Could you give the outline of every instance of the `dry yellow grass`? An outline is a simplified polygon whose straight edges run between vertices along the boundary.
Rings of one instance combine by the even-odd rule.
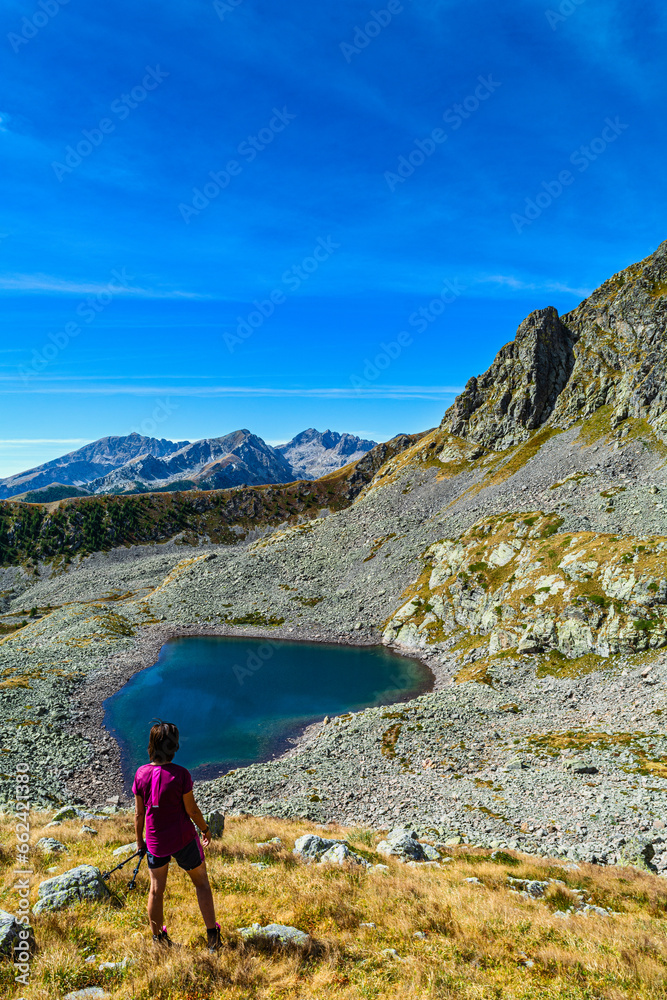
[[[580,871],[525,856],[502,855],[494,860],[481,852],[456,850],[443,868],[413,868],[389,861],[389,872],[326,868],[296,863],[291,854],[294,838],[315,828],[306,823],[252,818],[229,819],[227,835],[209,849],[207,858],[225,944],[218,958],[209,956],[195,899],[187,876],[172,865],[166,903],[169,932],[179,947],[156,953],[147,930],[145,911],[148,878],[144,863],[135,892],[125,891],[130,865],[111,878],[117,897],[106,904],[86,904],[33,919],[39,949],[33,959],[30,986],[15,989],[12,965],[0,963],[0,995],[47,1000],[90,985],[101,985],[115,998],[142,1000],[247,1000],[327,1000],[428,998],[546,1000],[659,1000],[667,995],[667,884],[655,876],[634,870],[579,865]],[[69,845],[68,855],[43,857],[33,849],[34,889],[54,864],[60,872],[85,862],[111,868],[113,848],[133,840],[130,816],[95,823],[100,832],[93,840],[79,836],[80,820],[46,831]],[[618,911],[616,916],[554,916],[571,898],[566,888],[553,887],[544,901],[527,900],[508,891],[507,877],[560,878],[571,887],[583,889],[592,902]],[[255,921],[289,923],[313,935],[314,947],[306,953],[263,950],[240,942],[236,929]],[[13,818],[1,817],[0,906],[11,911],[17,907],[12,888]],[[335,829],[323,835],[348,835],[352,844],[374,861],[377,836],[366,831]],[[121,972],[98,972],[98,962],[127,958],[131,963]],[[255,844],[277,835],[285,847],[262,854]],[[42,835],[48,817],[33,815],[33,840]],[[250,865],[255,860],[267,860],[270,868],[259,872]],[[382,953],[393,947],[401,960]],[[477,876],[482,884],[465,883],[469,876]],[[376,923],[376,929],[361,928],[363,922]],[[84,962],[91,953],[98,957],[95,963]]]

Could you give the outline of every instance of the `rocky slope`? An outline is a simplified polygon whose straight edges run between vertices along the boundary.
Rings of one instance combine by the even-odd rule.
[[[255,635],[259,645],[282,638],[387,644],[430,665],[435,690],[401,707],[367,711],[309,731],[285,757],[221,777],[198,789],[208,804],[242,811],[391,825],[403,822],[434,826],[471,839],[597,860],[618,858],[639,831],[661,871],[667,864],[663,832],[667,821],[667,775],[660,721],[667,709],[666,463],[660,373],[664,369],[667,245],[650,258],[615,277],[565,318],[548,309],[532,315],[487,374],[470,383],[437,430],[376,448],[344,474],[349,500],[334,508],[324,486],[341,473],[302,487],[313,491],[313,504],[252,531],[252,519],[225,538],[179,536],[159,546],[127,547],[74,559],[67,572],[55,576],[49,563],[5,569],[5,622],[29,622],[0,642],[5,774],[29,752],[45,775],[36,794],[100,800],[112,792],[123,795],[116,744],[102,727],[101,701],[136,670],[151,664],[168,636],[202,633]],[[20,613],[31,606],[43,617],[30,620]],[[86,759],[98,761],[92,782]]]

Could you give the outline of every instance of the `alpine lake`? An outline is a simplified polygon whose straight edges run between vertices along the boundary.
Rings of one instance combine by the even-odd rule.
[[[433,675],[420,661],[400,656],[381,646],[359,646],[228,637],[189,637],[173,639],[162,647],[156,664],[139,672],[104,703],[106,728],[120,744],[124,777],[129,784],[138,766],[148,761],[146,749],[150,727],[157,719],[176,723],[180,732],[180,748],[174,761],[188,768],[198,780],[214,778],[232,769],[269,760],[285,751],[308,725],[328,717],[408,700],[433,688]]]

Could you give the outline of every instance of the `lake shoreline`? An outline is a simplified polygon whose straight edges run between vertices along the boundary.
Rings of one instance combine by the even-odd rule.
[[[83,714],[76,728],[91,745],[92,759],[104,761],[104,768],[96,779],[94,796],[91,800],[90,771],[88,767],[75,772],[65,783],[68,795],[91,805],[100,804],[117,796],[121,804],[132,798],[123,773],[121,744],[106,724],[104,703],[121,689],[134,675],[156,664],[163,645],[174,639],[218,637],[265,641],[294,642],[315,645],[326,644],[354,648],[379,646],[397,657],[416,660],[427,670],[432,679],[423,689],[391,704],[404,704],[425,693],[436,690],[448,679],[440,676],[439,665],[416,649],[400,649],[382,642],[382,635],[379,631],[351,634],[314,627],[291,628],[245,628],[223,625],[177,625],[166,622],[145,627],[136,638],[133,648],[111,655],[72,695],[73,707]],[[310,731],[321,727],[321,720],[298,727],[281,742],[281,752],[270,758],[275,761],[290,756],[309,740]],[[208,777],[195,780],[212,780]]]

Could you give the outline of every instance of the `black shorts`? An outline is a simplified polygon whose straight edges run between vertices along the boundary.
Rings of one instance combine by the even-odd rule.
[[[196,835],[190,842],[178,851],[170,855],[163,857],[158,857],[147,851],[146,856],[149,869],[158,869],[168,864],[172,857],[183,870],[188,871],[192,870],[200,866],[204,861],[204,857],[199,838]]]

